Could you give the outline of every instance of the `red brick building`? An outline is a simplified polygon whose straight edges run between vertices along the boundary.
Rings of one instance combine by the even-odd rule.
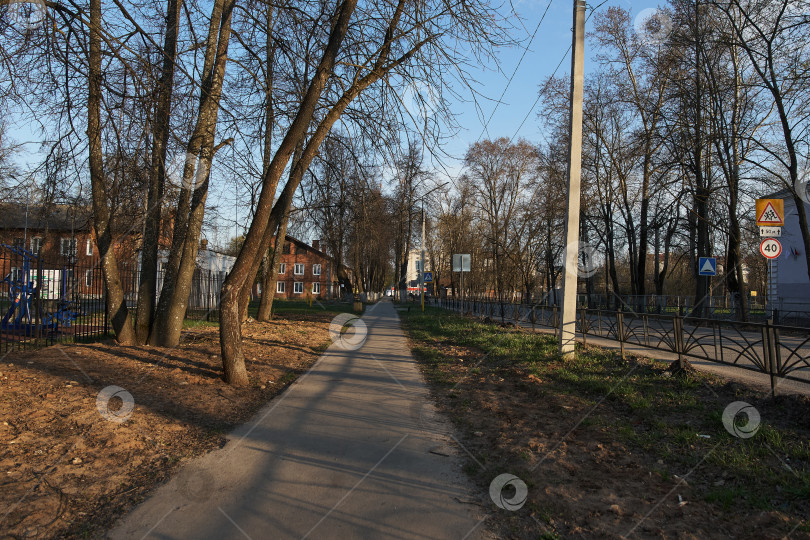
[[[315,240],[311,245],[287,235],[282,249],[275,293],[275,298],[295,299],[320,298],[339,298],[341,294],[337,273],[336,261],[330,256],[321,251],[319,241]],[[261,295],[260,286],[258,290]]]
[[[101,295],[101,272],[98,266],[98,252],[91,226],[91,213],[89,208],[63,205],[38,206],[34,205],[0,204],[0,243],[19,249],[25,249],[42,260],[43,278],[46,284],[45,294],[54,297],[58,290],[66,286],[74,293],[84,296]],[[13,249],[1,248],[0,253],[0,280],[9,277],[14,281],[20,279],[25,264],[24,257]],[[29,261],[31,265],[29,279],[34,279],[37,263]]]
[[[56,204],[48,205],[25,205],[6,203],[0,205],[0,243],[16,248],[23,248],[42,259],[44,281],[48,287],[62,288],[67,282],[71,293],[84,297],[102,296],[103,278],[92,223],[92,211],[91,207]],[[113,242],[125,292],[134,293],[137,289],[137,273],[142,227],[133,227],[129,222],[123,225],[125,231]],[[0,248],[0,281],[8,276],[17,281],[24,265],[23,257],[12,250]],[[166,250],[171,244],[171,220],[167,218],[162,225],[159,247]],[[48,285],[48,282],[63,282],[59,285]]]
[[[103,279],[94,235],[90,208],[65,205],[29,206],[14,204],[0,204],[0,243],[29,251],[42,260],[44,289],[46,297],[57,298],[68,295],[84,298],[101,297],[103,290]],[[335,259],[321,251],[317,239],[311,245],[287,235],[282,251],[275,294],[276,298],[298,299],[317,298],[328,299],[341,297],[341,291]],[[134,293],[137,289],[138,252],[141,231],[137,228],[116,242],[116,251],[125,292]],[[7,277],[16,282],[21,281],[25,258],[12,250],[0,248],[0,281]],[[225,257],[215,265],[211,261],[211,255],[203,245],[197,264],[203,272],[216,270],[218,285],[233,265],[233,257]],[[164,252],[170,244],[170,223],[166,223],[160,243]],[[29,262],[31,266],[26,281],[36,279],[36,262]],[[0,294],[8,294],[8,283],[1,283]],[[253,291],[261,295],[261,287],[257,284]]]

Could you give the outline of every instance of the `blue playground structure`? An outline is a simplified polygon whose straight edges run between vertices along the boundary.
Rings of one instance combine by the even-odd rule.
[[[31,252],[23,248],[1,244],[0,247],[20,256],[22,264],[17,276],[10,273],[4,277],[0,283],[7,283],[11,305],[0,322],[0,329],[7,332],[12,332],[28,336],[35,335],[38,327],[47,332],[58,332],[60,327],[69,328],[72,322],[81,314],[76,302],[71,303],[67,267],[60,271],[61,276],[59,294],[53,311],[47,312],[43,309],[38,323],[35,314],[32,310],[32,301],[36,301],[42,289],[37,280],[37,273],[42,274],[42,269],[37,267],[38,257]],[[40,298],[40,307],[45,299],[50,304],[54,303],[49,299]]]

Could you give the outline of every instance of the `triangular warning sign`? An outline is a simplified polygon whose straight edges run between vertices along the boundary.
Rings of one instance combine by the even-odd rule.
[[[767,225],[781,225],[783,221],[771,202],[768,202],[765,206],[763,210],[757,218],[757,223]]]
[[[713,273],[715,272],[715,268],[710,259],[707,258],[704,263],[700,270],[701,273]]]

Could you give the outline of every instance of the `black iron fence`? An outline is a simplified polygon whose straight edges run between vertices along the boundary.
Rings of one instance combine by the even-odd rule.
[[[584,340],[591,336],[618,341],[623,355],[625,344],[632,344],[673,353],[680,359],[693,358],[763,373],[770,377],[772,389],[775,393],[777,379],[785,379],[810,384],[810,331],[806,328],[776,324],[769,320],[762,322],[746,322],[611,310],[578,308],[576,320],[576,331],[582,334]],[[437,306],[504,323],[508,322],[527,327],[542,326],[559,329],[561,312],[557,306],[494,302],[488,299],[474,298],[463,301],[451,298],[435,299],[431,302]]]
[[[768,304],[762,298],[747,296],[741,301],[729,295],[723,296],[708,296],[699,307],[703,317],[727,320],[748,320],[764,323],[770,318],[775,324],[810,327],[810,302],[791,301],[780,298],[775,302]],[[577,306],[593,309],[633,311],[639,313],[686,316],[699,314],[693,296],[661,295],[608,295],[593,293],[577,295]],[[556,290],[531,299],[532,303],[552,305],[561,303],[561,290]],[[522,293],[513,293],[502,300],[506,303],[527,303],[527,296]],[[488,301],[496,301],[493,296],[487,296]]]
[[[107,317],[107,299],[98,258],[74,253],[47,260],[19,247],[0,245],[0,356],[11,350],[34,349],[54,344],[102,339],[110,335],[112,330]],[[219,319],[220,291],[226,272],[204,270],[197,268],[193,276],[186,318],[191,319],[215,321]],[[120,275],[127,304],[133,317],[137,317],[137,299],[140,276],[136,261],[120,263]]]
[[[82,257],[88,260],[81,264],[75,252],[50,260],[40,257],[20,247],[2,245],[0,249],[0,355],[11,349],[36,348],[62,342],[92,339],[107,333],[106,302],[100,270],[94,257]]]

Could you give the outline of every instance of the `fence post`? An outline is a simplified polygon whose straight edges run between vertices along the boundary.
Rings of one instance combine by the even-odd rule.
[[[43,324],[42,317],[42,288],[43,282],[42,278],[43,264],[41,257],[38,257],[37,262],[37,287],[36,310],[36,336],[38,340],[42,338],[42,328]]]
[[[620,351],[621,357],[624,361],[625,357],[624,334],[624,325],[623,312],[618,310],[616,314],[617,320],[617,336],[620,342]]]
[[[642,319],[644,328],[644,340],[645,345],[649,347],[649,338],[648,319],[648,315],[646,312],[642,315]]]
[[[582,335],[583,335],[583,344],[587,344],[587,339],[586,316],[586,309],[582,309],[580,313],[581,313],[581,318],[580,316],[581,321],[580,323]]]
[[[682,371],[685,367],[684,354],[683,325],[683,319],[680,315],[673,318],[673,326],[675,342],[675,346],[678,357],[679,367]]]
[[[774,326],[774,319],[767,319],[765,329],[765,345],[767,352],[766,356],[767,360],[767,366],[771,384],[772,398],[775,397],[775,377],[777,373],[779,360],[778,335]],[[776,309],[773,313],[776,314]]]

